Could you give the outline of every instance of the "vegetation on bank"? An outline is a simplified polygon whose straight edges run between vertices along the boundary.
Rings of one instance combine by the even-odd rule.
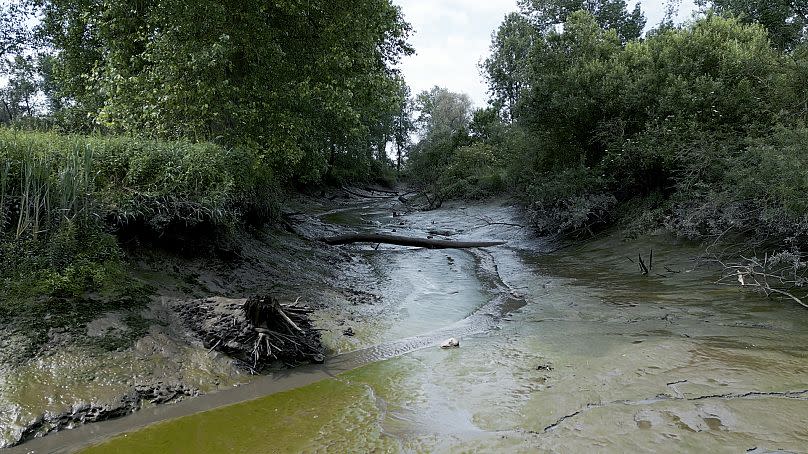
[[[456,196],[455,186],[472,185],[461,193],[490,192],[494,180],[521,194],[536,227],[543,232],[579,233],[616,223],[636,232],[662,227],[696,238],[730,231],[790,247],[808,246],[808,46],[803,35],[792,35],[788,44],[772,40],[772,31],[747,16],[734,17],[728,2],[722,2],[722,15],[711,9],[691,23],[677,26],[668,21],[640,37],[644,19],[620,1],[587,2],[572,9],[572,2],[557,1],[520,2],[521,11],[508,16],[493,39],[490,57],[482,64],[492,93],[491,107],[474,112],[464,108],[460,95],[438,96],[439,88],[421,96],[447,104],[442,110],[456,114],[450,128],[437,128],[428,122],[420,124],[422,138],[411,154],[410,172],[440,197]],[[428,116],[434,108],[419,98],[420,112]]]
[[[103,136],[68,136],[46,133],[0,129],[0,189],[0,245],[5,265],[2,270],[4,296],[27,294],[75,297],[89,291],[113,290],[123,282],[122,251],[117,240],[135,236],[154,239],[168,235],[171,239],[184,232],[201,234],[245,222],[265,222],[276,212],[277,184],[272,173],[249,148],[226,148],[208,143],[193,144],[185,141],[164,142],[153,140]]]
[[[808,6],[805,2],[769,1],[704,0],[698,17],[682,25],[674,25],[672,9],[661,23],[643,35],[645,19],[638,7],[629,12],[624,0],[520,0],[519,11],[507,16],[493,37],[490,56],[480,65],[489,82],[490,106],[473,112],[462,96],[438,87],[416,98],[420,139],[410,154],[409,175],[431,194],[430,205],[437,206],[444,198],[478,196],[507,189],[521,196],[533,225],[540,233],[588,236],[600,228],[618,224],[629,236],[660,229],[703,240],[733,239],[735,252],[760,253],[727,267],[728,279],[766,291],[801,288],[808,283],[808,92]]]
[[[615,223],[631,234],[662,228],[695,238],[736,237],[790,254],[791,282],[803,282],[808,236],[808,9],[798,1],[703,0],[700,16],[682,25],[673,23],[674,11],[648,32],[641,8],[628,9],[625,0],[521,0],[492,37],[491,54],[480,64],[492,94],[488,107],[474,110],[469,97],[437,86],[412,98],[395,64],[414,50],[406,43],[410,27],[390,0],[290,2],[269,4],[171,1],[163,2],[20,0],[0,8],[0,22],[8,32],[0,37],[0,59],[9,82],[1,92],[0,121],[18,127],[0,129],[0,198],[4,292],[73,296],[119,284],[123,245],[133,239],[197,236],[272,219],[281,188],[370,180],[392,182],[400,171],[425,194],[430,208],[449,198],[480,198],[508,191],[521,195],[535,228],[540,232],[584,235]],[[31,16],[42,19],[31,29]],[[413,130],[421,140],[410,144]]]
[[[282,191],[300,186],[393,180],[393,164],[385,152],[389,142],[401,147],[408,140],[407,87],[394,65],[412,50],[406,41],[410,30],[398,7],[386,0],[291,2],[271,3],[203,1],[131,2],[127,1],[17,0],[0,5],[0,74],[8,80],[0,90],[0,260],[0,299],[8,302],[44,296],[69,298],[90,292],[120,294],[130,291],[122,264],[125,249],[148,241],[211,238],[238,226],[273,220]]]

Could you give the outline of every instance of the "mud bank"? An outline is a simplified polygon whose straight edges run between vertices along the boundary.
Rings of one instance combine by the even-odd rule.
[[[379,361],[438,344],[450,336],[469,336],[488,332],[510,311],[524,304],[523,299],[500,279],[491,255],[483,251],[447,251],[436,255],[423,250],[359,245],[330,249],[348,265],[334,269],[336,282],[350,282],[351,286],[329,286],[318,280],[310,284],[337,296],[319,307],[314,315],[331,354],[323,367],[305,367],[292,373],[270,374],[238,388],[211,393],[189,402],[173,406],[167,411],[153,407],[145,408],[134,417],[58,434],[36,443],[25,444],[24,449],[70,449],[78,439],[86,442],[101,433],[117,434],[123,425],[127,429],[186,414],[306,385],[310,377],[325,373],[321,379]],[[367,229],[391,229],[419,235],[434,229],[434,222],[415,218],[406,221],[398,215],[403,209],[396,201],[352,204],[353,200],[340,207],[313,213],[301,210],[290,216],[292,224],[287,227],[298,237],[317,236],[324,230],[343,231],[361,231]],[[216,310],[193,310],[183,321],[197,327],[201,324],[193,318],[202,313],[227,311],[233,300],[221,298],[194,300],[164,298],[162,306],[173,313],[184,312],[198,304],[217,306]]]
[[[130,259],[131,272],[148,292],[126,301],[110,302],[90,294],[83,301],[49,301],[42,304],[42,313],[0,321],[0,447],[6,447],[54,432],[122,416],[146,408],[182,400],[248,383],[255,378],[255,364],[249,364],[249,345],[208,345],[214,328],[226,314],[212,308],[212,304],[231,313],[230,322],[244,318],[233,304],[255,294],[271,294],[284,304],[296,301],[318,310],[370,304],[376,300],[374,267],[362,258],[308,239],[337,231],[319,219],[315,214],[352,207],[364,201],[344,193],[331,200],[299,196],[288,202],[287,209],[301,214],[288,217],[285,226],[236,233],[231,242],[239,247],[227,255],[184,256],[160,251],[141,251]],[[325,331],[343,332],[336,324],[323,323]],[[280,363],[260,366],[286,367]],[[239,338],[234,331],[230,344]]]
[[[471,240],[506,240],[508,245],[480,251],[435,251],[371,245],[346,246],[338,253],[355,266],[339,268],[352,280],[365,276],[367,285],[342,292],[316,313],[331,353],[325,363],[261,377],[243,385],[170,405],[146,408],[130,416],[57,433],[19,447],[36,452],[196,452],[211,450],[247,453],[271,450],[280,452],[361,451],[410,452],[532,452],[625,451],[801,452],[808,441],[804,426],[808,418],[808,358],[803,347],[808,341],[808,317],[803,310],[735,288],[715,286],[718,271],[696,260],[701,248],[669,237],[653,236],[627,242],[616,233],[560,249],[530,235],[519,218],[519,210],[507,201],[447,206],[434,212],[406,212],[392,200],[359,201],[354,205],[295,215],[294,232],[329,224],[332,231],[377,232]],[[654,249],[654,273],[642,274],[628,257]],[[461,349],[442,350],[437,346],[448,337],[461,337]]]
[[[128,427],[116,428],[127,435],[108,439],[116,431],[98,432],[87,452],[193,452],[210,447],[229,452],[253,452],[270,449],[281,452],[587,452],[802,452],[808,440],[804,427],[808,417],[808,358],[803,347],[808,340],[808,318],[802,308],[714,284],[719,271],[696,260],[701,248],[666,236],[648,237],[626,242],[618,235],[608,235],[550,253],[517,226],[510,207],[496,204],[459,206],[387,220],[375,206],[363,211],[341,214],[353,228],[414,232],[447,231],[451,237],[506,239],[509,245],[478,254],[357,247],[351,252],[382,260],[388,265],[378,286],[382,297],[373,307],[383,306],[387,309],[354,328],[360,334],[366,327],[379,335],[382,343],[333,357],[322,369],[299,375],[291,384],[220,402],[223,407],[199,409],[137,426],[130,417]],[[654,248],[654,272],[644,276],[627,257]],[[461,349],[444,350],[429,341],[460,331]],[[457,298],[439,298],[428,291],[438,281],[448,291],[477,289]],[[396,326],[410,326],[399,334],[422,332],[398,341],[386,341]],[[409,297],[395,298],[398,285],[406,296],[412,279],[424,290]],[[87,445],[87,438],[62,444],[76,449]],[[414,322],[429,307],[429,316]]]

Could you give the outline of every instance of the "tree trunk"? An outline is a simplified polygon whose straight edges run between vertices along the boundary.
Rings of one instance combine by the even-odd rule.
[[[431,249],[457,249],[487,247],[507,244],[503,241],[457,241],[410,237],[380,234],[346,234],[320,239],[325,243],[331,245],[340,245],[356,243],[378,243],[417,247],[421,247]]]

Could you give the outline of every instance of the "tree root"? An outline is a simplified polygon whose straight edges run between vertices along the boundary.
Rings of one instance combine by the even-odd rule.
[[[245,316],[253,328],[254,333],[253,348],[251,353],[254,369],[263,363],[286,358],[306,359],[315,362],[323,362],[323,350],[319,340],[319,331],[313,328],[309,316],[312,310],[297,305],[299,298],[291,305],[283,306],[270,296],[257,296],[249,299],[244,303],[243,309]]]

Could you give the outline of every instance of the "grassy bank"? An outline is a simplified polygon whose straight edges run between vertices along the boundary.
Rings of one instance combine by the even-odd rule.
[[[166,142],[122,137],[92,136],[66,136],[49,133],[0,129],[0,252],[2,259],[0,298],[6,306],[44,296],[67,298],[91,292],[102,294],[121,294],[131,290],[123,265],[123,249],[128,244],[138,244],[143,241],[174,241],[186,235],[197,236],[225,230],[242,223],[258,223],[271,219],[275,211],[278,187],[271,170],[261,162],[260,156],[249,148],[228,149],[210,143]]]

